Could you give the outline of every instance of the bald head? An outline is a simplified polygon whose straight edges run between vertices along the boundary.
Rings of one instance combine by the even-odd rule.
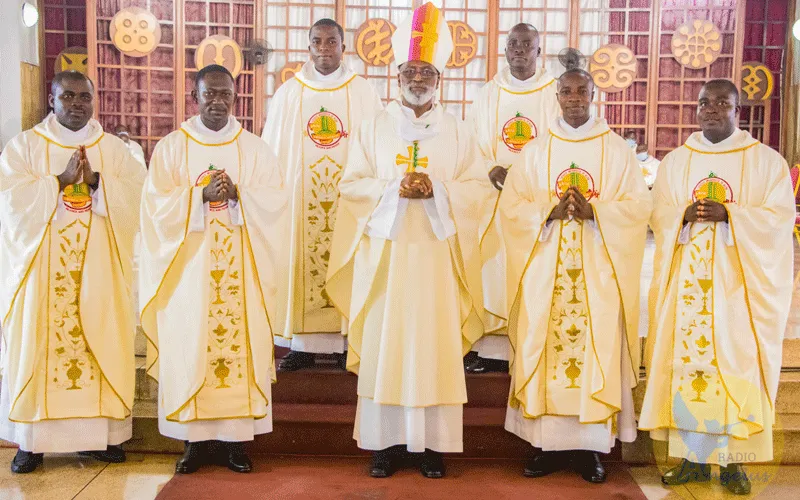
[[[707,139],[713,143],[717,143],[731,136],[737,130],[740,112],[739,97],[739,91],[731,81],[721,79],[708,81],[702,88],[698,97],[697,116],[698,125]]]
[[[56,95],[56,89],[64,85],[65,82],[85,82],[91,89],[92,93],[94,93],[94,86],[92,81],[84,74],[75,70],[69,70],[60,72],[55,75],[51,83],[50,91],[52,95]]]
[[[514,77],[520,80],[524,81],[530,78],[535,74],[537,60],[540,54],[540,47],[539,34],[535,27],[527,23],[521,23],[514,26],[509,32],[506,45],[505,54],[511,72]]]

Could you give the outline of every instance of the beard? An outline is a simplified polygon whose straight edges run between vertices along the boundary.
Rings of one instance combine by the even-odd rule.
[[[435,95],[436,91],[435,87],[421,94],[417,94],[412,91],[409,87],[402,87],[401,92],[404,99],[410,104],[414,106],[420,106],[428,103],[432,101]]]

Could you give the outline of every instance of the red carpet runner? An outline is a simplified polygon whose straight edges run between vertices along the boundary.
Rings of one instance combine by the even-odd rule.
[[[600,485],[589,484],[572,472],[563,472],[539,479],[524,478],[521,474],[522,462],[502,460],[447,459],[448,477],[438,480],[432,480],[422,477],[417,469],[403,469],[388,479],[372,479],[367,475],[368,459],[261,455],[254,458],[254,473],[238,474],[221,467],[210,466],[188,476],[177,475],[166,484],[156,500],[238,500],[257,499],[280,500],[340,500],[360,499],[383,500],[446,500],[521,500],[538,499],[557,500],[646,499],[623,463],[606,464],[609,475],[607,483]]]

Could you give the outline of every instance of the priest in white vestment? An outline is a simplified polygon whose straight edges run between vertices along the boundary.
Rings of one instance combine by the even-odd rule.
[[[794,200],[788,165],[779,154],[739,128],[739,94],[734,84],[724,79],[705,83],[699,95],[697,118],[701,131],[691,135],[684,145],[666,156],[653,190],[655,207],[651,222],[656,238],[656,266],[653,284],[647,389],[639,424],[653,439],[666,442],[669,456],[683,459],[680,465],[664,474],[662,481],[670,486],[711,479],[710,463],[721,467],[720,482],[735,494],[748,494],[752,488],[741,463],[773,460],[773,432],[783,341],[792,294]]]
[[[164,435],[187,442],[185,452],[175,467],[177,473],[190,473],[213,461],[238,472],[250,472],[252,465],[241,444],[272,430],[271,383],[275,380],[271,321],[274,317],[277,288],[286,285],[277,281],[277,270],[286,240],[285,211],[287,202],[277,161],[267,145],[231,116],[236,100],[234,79],[224,66],[210,65],[198,72],[193,96],[199,104],[199,113],[156,144],[142,200],[142,251],[140,263],[140,296],[142,327],[149,343],[147,373],[159,380],[159,430]]]
[[[279,310],[274,324],[276,345],[291,348],[291,352],[281,359],[278,370],[291,371],[314,366],[316,354],[334,354],[341,369],[345,369],[346,349],[342,316],[336,309],[324,289],[335,223],[340,181],[346,164],[350,135],[364,120],[373,118],[384,107],[372,85],[341,62],[344,50],[342,27],[330,19],[320,19],[309,31],[309,49],[310,59],[295,76],[280,87],[270,102],[262,138],[271,146],[278,159],[291,194],[291,236],[285,264],[288,286],[279,291]]]
[[[470,121],[483,157],[488,175],[497,192],[488,202],[482,214],[480,243],[483,265],[482,269],[486,333],[473,349],[474,355],[467,357],[466,370],[471,373],[482,373],[494,371],[507,371],[510,351],[507,334],[507,317],[505,249],[502,235],[500,217],[498,213],[499,199],[508,170],[514,162],[519,160],[524,146],[546,130],[549,124],[561,114],[556,95],[556,81],[544,67],[536,68],[540,49],[538,31],[530,24],[522,23],[513,27],[508,35],[505,51],[508,66],[483,87],[472,106]]]
[[[524,475],[538,478],[571,465],[587,482],[602,483],[607,478],[598,453],[609,453],[617,441],[632,442],[637,437],[632,392],[637,383],[639,362],[638,334],[639,280],[651,201],[633,152],[622,137],[611,131],[605,120],[589,116],[594,87],[590,74],[575,69],[566,71],[558,80],[558,99],[564,114],[524,150],[522,159],[510,171],[500,203],[508,260],[510,312],[509,336],[514,352],[511,369],[512,381],[505,428],[542,451],[525,465]]]
[[[121,139],[126,145],[134,158],[142,164],[146,169],[147,167],[144,152],[142,146],[130,139],[130,132],[127,126],[123,125],[118,125],[115,129],[115,135]]]
[[[79,72],[69,71],[54,76],[49,101],[54,110],[43,122],[13,138],[0,157],[0,274],[3,284],[0,295],[3,330],[0,351],[0,438],[20,445],[10,469],[18,473],[31,472],[42,463],[42,452],[83,452],[105,462],[124,462],[126,453],[118,446],[131,437],[131,414],[135,387],[134,318],[130,297],[133,238],[139,224],[139,201],[146,170],[132,158],[124,143],[92,119],[95,92],[92,82]]]
[[[443,14],[428,2],[397,28],[392,40],[402,96],[374,119],[363,123],[354,133],[344,176],[340,184],[341,194],[327,287],[331,299],[349,321],[347,369],[358,374],[358,403],[354,434],[360,448],[375,451],[371,472],[372,477],[388,477],[396,469],[399,456],[406,451],[423,453],[420,468],[426,478],[440,478],[445,472],[441,452],[462,452],[462,408],[467,399],[462,357],[483,332],[478,223],[480,209],[491,191],[480,156],[467,126],[445,111],[435,98],[441,74],[452,51],[452,43]]]

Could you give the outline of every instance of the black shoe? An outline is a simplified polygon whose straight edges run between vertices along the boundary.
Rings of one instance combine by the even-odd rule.
[[[334,355],[336,358],[336,364],[338,368],[344,371],[347,371],[347,352],[343,353],[338,353]]]
[[[465,370],[466,369],[477,360],[479,354],[475,351],[469,351],[463,358],[463,362]]]
[[[370,469],[370,476],[374,478],[383,478],[390,477],[395,472],[399,458],[399,452],[398,447],[391,447],[383,450],[377,451],[373,454],[372,463]]]
[[[751,484],[741,464],[730,464],[726,467],[720,466],[720,483],[724,486],[731,492],[737,495],[746,495],[751,493]]]
[[[423,476],[430,479],[436,479],[444,477],[446,472],[443,458],[441,453],[426,449],[422,457],[420,465],[420,471]]]
[[[574,452],[573,457],[573,464],[574,468],[581,476],[585,481],[597,484],[604,483],[607,477],[605,469],[600,460],[599,454],[595,452],[582,450]]]
[[[79,456],[86,456],[91,457],[99,461],[110,463],[124,463],[126,460],[126,455],[124,450],[119,446],[108,446],[106,450],[88,451],[79,452]]]
[[[252,471],[252,463],[248,455],[247,455],[241,442],[224,442],[224,447],[227,451],[228,456],[226,465],[231,471],[242,473],[248,473]]]
[[[672,486],[683,485],[690,482],[708,482],[711,478],[711,467],[707,464],[699,464],[683,459],[677,467],[669,470],[663,475],[661,480],[664,485]]]
[[[187,442],[185,445],[185,451],[182,457],[176,462],[176,473],[183,474],[190,474],[196,472],[201,466],[209,464],[211,460],[209,445],[210,441],[202,441],[200,442]]]
[[[475,361],[466,368],[467,373],[478,374],[494,372],[509,372],[509,365],[508,361],[489,359],[478,357]]]
[[[523,476],[531,478],[536,478],[543,477],[555,472],[562,470],[566,467],[566,463],[564,453],[550,451],[548,452],[542,452],[534,456],[527,461],[524,467]]]
[[[19,449],[12,461],[10,469],[14,473],[23,474],[32,472],[43,463],[43,453],[34,453],[25,451]]]
[[[277,369],[284,372],[301,370],[301,369],[313,367],[315,364],[315,355],[312,353],[308,353],[296,351],[290,351],[287,355],[282,358]]]

